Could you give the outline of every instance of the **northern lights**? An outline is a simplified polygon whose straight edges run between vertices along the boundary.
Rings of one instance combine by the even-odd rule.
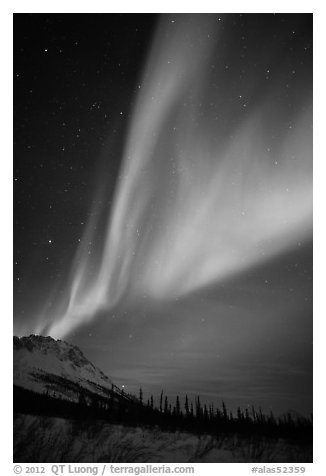
[[[215,15],[109,15],[16,15],[16,139],[15,178],[16,256],[15,333],[22,334],[33,332],[67,339],[85,348],[109,375],[134,388],[140,385],[158,392],[161,385],[176,391],[228,398],[231,403],[256,403],[282,410],[293,407],[306,413],[311,407],[312,143],[311,15]],[[92,39],[84,39],[88,27],[93,33]]]

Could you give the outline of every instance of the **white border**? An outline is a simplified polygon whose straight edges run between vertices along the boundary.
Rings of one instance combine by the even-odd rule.
[[[12,14],[20,12],[69,13],[97,13],[196,12],[234,12],[253,13],[257,12],[298,13],[314,12],[314,18],[314,418],[314,464],[306,466],[306,473],[318,475],[325,473],[324,455],[325,451],[324,435],[325,431],[325,398],[326,394],[325,375],[325,301],[324,297],[326,285],[323,275],[325,271],[325,224],[326,220],[325,173],[325,163],[326,159],[324,150],[325,122],[323,118],[325,111],[325,51],[326,47],[325,34],[325,7],[322,2],[284,1],[263,2],[253,1],[233,1],[225,2],[201,1],[196,3],[187,1],[178,2],[169,0],[152,2],[147,1],[119,2],[93,0],[89,1],[17,1],[3,2],[1,6],[0,28],[1,66],[1,130],[5,145],[2,149],[0,174],[1,206],[1,247],[3,259],[1,276],[2,314],[3,329],[1,351],[2,411],[0,456],[4,474],[12,474],[12,248],[12,19]],[[220,464],[218,471],[224,475],[249,474],[253,464]],[[196,465],[196,474],[216,474],[216,464]]]

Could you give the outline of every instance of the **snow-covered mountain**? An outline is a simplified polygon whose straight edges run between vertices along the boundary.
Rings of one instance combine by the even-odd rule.
[[[88,394],[96,394],[104,397],[108,397],[112,388],[116,393],[120,393],[120,391],[105,374],[91,363],[83,354],[79,348],[61,340],[56,340],[50,337],[46,337],[34,335],[27,337],[13,337],[14,357],[14,385],[41,393],[46,393],[61,398],[77,401],[81,392]]]

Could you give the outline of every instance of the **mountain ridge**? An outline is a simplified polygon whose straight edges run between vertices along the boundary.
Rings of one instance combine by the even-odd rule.
[[[82,351],[76,346],[61,340],[56,340],[49,336],[43,336],[31,334],[31,336],[13,337],[14,361],[14,385],[40,393],[54,394],[58,397],[74,401],[78,401],[81,391],[107,398],[114,387],[116,393],[122,393],[120,389],[113,384],[112,380],[86,358]]]

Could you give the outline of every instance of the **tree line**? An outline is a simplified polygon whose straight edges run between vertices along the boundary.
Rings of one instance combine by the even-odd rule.
[[[271,411],[268,415],[263,413],[261,408],[257,409],[253,406],[243,410],[239,407],[235,414],[227,408],[226,404],[222,401],[221,406],[203,403],[198,395],[192,402],[186,394],[182,400],[178,395],[172,400],[162,391],[157,402],[152,395],[144,402],[142,389],[140,389],[138,397],[127,393],[113,386],[106,396],[95,394],[80,386],[75,399],[67,399],[49,389],[42,394],[14,386],[14,411],[55,416],[62,416],[66,418],[101,419],[114,423],[136,426],[154,426],[166,431],[187,431],[197,433],[219,434],[223,433],[258,434],[274,437],[280,437],[312,441],[312,417],[308,418],[299,416],[294,416],[290,413],[276,418]]]

